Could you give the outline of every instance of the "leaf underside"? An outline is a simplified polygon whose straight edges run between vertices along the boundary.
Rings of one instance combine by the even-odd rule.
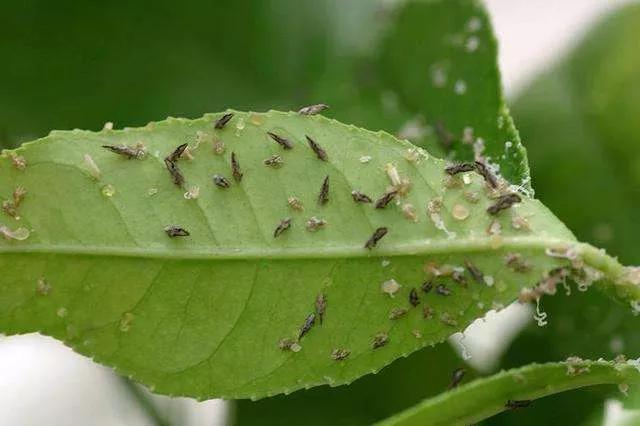
[[[213,128],[221,113],[195,120],[171,119],[138,129],[56,132],[0,158],[0,181],[7,192],[19,186],[28,191],[13,217],[6,216],[3,236],[30,235],[25,240],[4,240],[0,248],[0,331],[9,334],[36,332],[51,336],[161,393],[199,398],[258,398],[322,384],[345,384],[423,346],[436,344],[490,310],[514,301],[522,287],[535,285],[550,270],[569,261],[545,254],[548,248],[563,250],[577,243],[569,231],[541,203],[528,198],[493,217],[485,210],[495,202],[480,175],[470,172],[451,181],[444,172],[445,163],[385,133],[373,133],[321,117],[271,111],[267,113],[237,113],[223,129]],[[355,189],[376,199],[390,188],[389,170],[397,170],[406,193],[383,209],[353,202],[351,191]],[[296,339],[319,294],[326,295],[326,314],[299,341],[299,352],[279,349],[281,339]],[[192,158],[175,160],[187,180],[181,189],[173,183],[162,159],[183,143],[188,143]],[[620,265],[585,246],[575,245],[573,249],[615,281],[621,273]],[[142,142],[147,152],[145,159],[128,159],[100,147],[105,144],[134,146]],[[370,251],[363,247],[376,228],[387,227],[389,231]],[[230,154],[234,152],[244,175],[239,183],[231,177]],[[327,152],[328,161],[321,161],[306,143],[307,134]],[[182,226],[191,236],[170,238],[163,229],[170,224]],[[268,131],[290,139],[294,149],[286,150],[269,138]],[[324,177],[329,176],[328,202],[321,206],[317,200]],[[403,286],[392,296],[381,291],[381,284],[392,279]],[[328,223],[311,233],[305,224],[312,215]],[[262,161],[276,153],[284,160],[280,168],[267,167]],[[528,267],[519,271],[505,262],[517,253]],[[284,218],[292,218],[291,227],[274,239],[274,231]],[[427,216],[427,203],[441,197],[442,209]],[[231,185],[224,189],[213,184],[213,174],[225,176]],[[477,282],[464,266],[471,262],[485,277]],[[495,219],[501,226],[501,234],[489,236],[486,230]],[[287,198],[296,196],[305,210],[292,210]],[[388,344],[373,350],[373,339],[388,336]],[[419,306],[409,304],[410,289],[417,288]],[[419,289],[428,279],[435,287],[427,295]],[[335,360],[334,350],[349,352],[345,360]],[[416,210],[415,222],[406,215],[408,203]],[[446,285],[452,295],[442,296],[434,289]],[[524,219],[529,226],[513,228],[514,219]],[[213,152],[223,142],[226,148],[220,156]],[[389,317],[405,309],[407,314],[394,320]]]

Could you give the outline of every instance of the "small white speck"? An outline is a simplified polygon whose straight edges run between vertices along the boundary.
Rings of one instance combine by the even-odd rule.
[[[441,88],[445,86],[447,82],[448,78],[446,71],[442,64],[436,64],[431,67],[430,71],[432,84],[437,88]]]
[[[370,162],[372,158],[370,155],[364,155],[359,158],[359,161],[364,164]]]
[[[474,36],[472,36],[467,39],[465,46],[466,51],[472,53],[470,52],[475,52],[478,48],[480,43],[478,37]]]
[[[482,28],[482,22],[479,17],[474,17],[470,18],[466,25],[466,27],[467,31],[472,32],[476,32]]]
[[[467,86],[465,81],[461,80],[457,80],[454,87],[454,92],[458,95],[463,95],[465,94],[467,90]]]

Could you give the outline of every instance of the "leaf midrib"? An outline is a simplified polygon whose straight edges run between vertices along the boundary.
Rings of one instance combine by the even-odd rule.
[[[492,238],[457,238],[453,240],[421,241],[405,244],[396,244],[392,247],[376,248],[372,253],[361,246],[324,247],[320,250],[312,247],[277,249],[271,248],[254,249],[245,247],[219,249],[215,248],[179,250],[156,249],[152,248],[93,246],[79,245],[53,245],[40,244],[0,247],[0,254],[58,254],[82,256],[96,256],[196,260],[255,259],[312,259],[355,258],[397,256],[410,256],[470,253],[482,251],[494,251],[506,248],[519,249],[537,249],[544,250],[550,247],[565,246],[582,244],[568,239],[525,236],[502,238],[499,244]]]

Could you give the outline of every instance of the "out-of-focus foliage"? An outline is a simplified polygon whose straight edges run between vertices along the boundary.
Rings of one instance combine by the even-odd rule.
[[[627,262],[636,263],[640,262],[640,221],[638,217],[640,201],[640,54],[640,6],[634,3],[605,18],[559,66],[541,76],[519,96],[514,105],[514,117],[528,149],[536,193],[579,237],[605,248]],[[549,315],[549,325],[544,328],[531,325],[514,343],[503,360],[503,367],[514,367],[534,361],[542,362],[561,359],[574,355],[610,358],[622,353],[633,359],[640,355],[639,319],[632,314],[628,306],[609,302],[593,291],[581,293],[574,288],[572,296],[567,297],[561,288],[556,296],[543,299],[543,308]],[[602,408],[603,400],[612,393],[599,388],[569,393],[550,400],[546,409],[536,409],[535,415],[521,416],[525,424],[555,423],[578,424],[591,415],[590,410],[566,410],[566,406]],[[508,424],[505,414],[492,419],[491,424]]]
[[[252,402],[248,400],[236,401],[233,417],[234,424],[238,426],[266,426],[291,425],[303,422],[307,426],[346,426],[369,425],[374,422],[382,420],[415,404],[424,398],[432,396],[444,391],[450,383],[453,371],[463,365],[463,361],[459,359],[449,345],[444,344],[416,352],[405,359],[398,360],[377,374],[365,376],[350,385],[333,388],[325,386]],[[468,369],[463,383],[474,377],[474,373]]]
[[[154,3],[130,1],[91,2],[27,0],[1,2],[0,7],[0,112],[0,142],[10,146],[45,135],[52,129],[100,129],[106,120],[114,122],[116,127],[142,125],[168,116],[193,117],[230,107],[258,110],[273,108],[288,109],[309,101],[313,85],[337,58],[347,57],[369,39],[376,25],[360,26],[358,17],[368,23],[377,4],[363,0],[354,0],[344,9],[337,0],[321,0],[310,2],[282,0],[228,0]]]

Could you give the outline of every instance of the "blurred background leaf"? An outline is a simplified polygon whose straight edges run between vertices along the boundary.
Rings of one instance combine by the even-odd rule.
[[[640,222],[637,218],[640,204],[640,59],[640,4],[631,4],[604,18],[563,62],[534,81],[514,102],[513,115],[528,149],[537,196],[568,225],[578,238],[605,248],[625,262],[636,264],[640,262]],[[510,368],[532,362],[554,361],[576,355],[586,358],[611,358],[623,353],[632,358],[640,357],[640,319],[633,315],[629,306],[622,306],[604,298],[594,290],[582,294],[574,286],[569,297],[560,286],[557,296],[544,298],[542,304],[549,317],[549,325],[543,328],[531,324],[514,342],[502,360],[501,368]],[[614,386],[577,391],[544,400],[519,420],[519,424],[580,424],[590,418],[601,419],[606,397],[623,397]],[[511,424],[513,412],[490,419],[486,424]]]
[[[375,25],[362,26],[375,9],[374,1],[354,0],[345,9],[339,0],[322,0],[310,2],[283,0],[218,0],[213,2],[200,0],[185,3],[120,1],[103,3],[89,2],[27,0],[3,2],[0,6],[0,57],[5,58],[0,69],[0,81],[4,81],[0,94],[0,139],[8,147],[47,134],[50,130],[75,128],[98,129],[108,120],[119,126],[137,126],[169,116],[198,117],[204,113],[228,108],[261,110],[271,108],[290,109],[311,101],[312,86],[335,61],[363,48]]]

